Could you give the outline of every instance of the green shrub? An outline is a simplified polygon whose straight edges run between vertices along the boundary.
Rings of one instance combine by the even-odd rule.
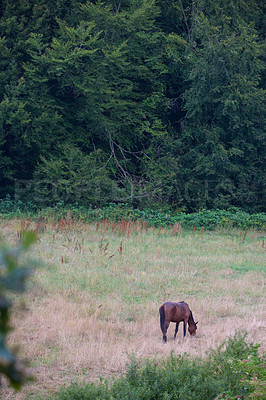
[[[58,202],[51,207],[38,208],[36,204],[24,202],[19,200],[15,201],[8,196],[4,199],[0,200],[0,215],[7,218],[18,217],[31,217],[29,218],[39,217],[58,220],[63,219],[70,214],[73,218],[81,219],[87,222],[92,222],[108,220],[111,221],[146,221],[148,226],[153,227],[161,227],[170,226],[178,223],[185,229],[213,229],[222,227],[227,228],[250,229],[254,228],[260,230],[266,228],[266,213],[249,214],[241,209],[236,208],[232,208],[228,210],[203,210],[199,212],[188,214],[181,212],[165,212],[161,210],[147,209],[143,210],[133,209],[130,205],[121,203],[119,204],[111,203],[107,206],[103,206],[100,208],[94,208],[89,204],[86,206],[81,206],[77,203],[70,204],[66,204],[62,201]]]
[[[27,203],[20,200],[16,200],[12,199],[10,195],[7,195],[4,199],[0,199],[0,216],[1,214],[5,217],[8,217],[13,218],[23,216],[34,215],[37,213],[38,207],[32,203],[31,202],[27,202]]]

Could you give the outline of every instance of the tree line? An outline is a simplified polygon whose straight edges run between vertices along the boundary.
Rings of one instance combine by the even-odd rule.
[[[265,107],[264,28],[264,3],[257,0],[105,0],[97,1],[89,0],[3,0],[0,6],[0,198],[9,195],[41,205],[52,205],[59,201],[82,204],[104,205],[110,202],[126,202],[136,207],[160,207],[190,212],[202,209],[222,209],[234,206],[254,212],[263,211],[265,149],[264,118]]]

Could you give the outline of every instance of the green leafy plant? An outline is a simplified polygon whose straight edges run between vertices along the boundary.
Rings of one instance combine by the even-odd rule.
[[[224,228],[253,229],[262,230],[266,228],[266,214],[262,212],[253,214],[247,212],[239,208],[233,207],[226,210],[208,210],[204,209],[198,212],[188,213],[171,210],[167,211],[160,209],[147,208],[143,209],[137,209],[126,203],[112,203],[95,208],[91,204],[81,205],[77,202],[68,204],[63,201],[59,201],[52,206],[48,206],[41,208],[32,203],[25,203],[19,200],[15,201],[8,196],[0,201],[0,214],[6,218],[20,217],[39,218],[58,220],[72,217],[70,218],[91,222],[108,220],[111,221],[128,221],[144,223],[151,227],[170,227],[176,224],[180,224],[183,229],[209,229]]]
[[[16,355],[9,349],[7,342],[7,335],[12,329],[10,325],[10,318],[12,306],[12,302],[7,293],[14,292],[16,293],[25,291],[25,284],[27,279],[32,272],[34,267],[36,266],[36,262],[28,259],[24,261],[23,255],[35,240],[35,234],[32,232],[24,232],[20,246],[14,247],[9,247],[2,244],[0,247],[0,378],[2,373],[8,378],[10,383],[15,389],[19,389],[21,386],[28,378],[25,373],[23,368]]]

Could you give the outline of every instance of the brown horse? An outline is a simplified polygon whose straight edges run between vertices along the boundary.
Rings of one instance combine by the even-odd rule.
[[[162,305],[159,310],[160,318],[160,324],[163,335],[163,341],[167,343],[167,337],[166,335],[170,322],[175,322],[176,324],[174,339],[176,337],[178,330],[179,323],[183,321],[184,325],[184,338],[186,335],[186,326],[188,322],[188,330],[191,336],[196,334],[197,325],[198,322],[195,323],[191,310],[189,308],[188,304],[183,301],[182,302],[176,303],[171,302],[167,302]]]

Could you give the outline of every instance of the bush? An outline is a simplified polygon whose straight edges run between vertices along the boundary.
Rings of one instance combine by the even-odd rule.
[[[4,199],[0,200],[0,215],[7,218],[18,217],[24,217],[35,218],[39,217],[58,220],[63,219],[70,215],[75,219],[81,219],[86,222],[105,221],[103,220],[116,221],[145,221],[149,227],[161,227],[170,226],[178,223],[185,229],[214,229],[222,227],[227,228],[252,229],[252,228],[260,230],[266,228],[266,213],[249,214],[239,208],[232,208],[228,210],[203,210],[199,212],[188,214],[181,212],[165,212],[158,210],[149,209],[141,210],[132,208],[130,205],[121,203],[119,204],[111,203],[107,206],[103,206],[100,208],[94,208],[89,204],[86,206],[81,206],[77,203],[70,204],[66,204],[62,201],[58,202],[52,207],[38,208],[36,204],[12,200],[9,195]]]

